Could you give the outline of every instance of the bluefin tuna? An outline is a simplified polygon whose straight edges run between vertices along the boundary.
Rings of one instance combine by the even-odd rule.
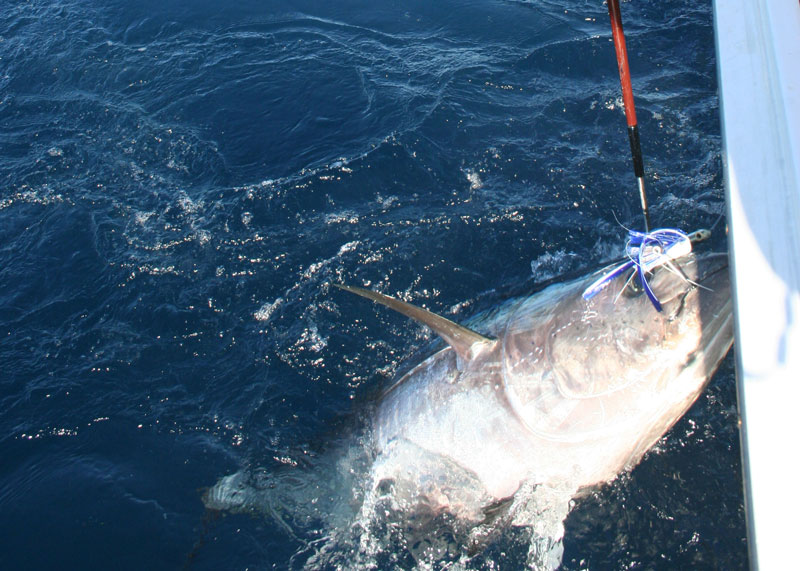
[[[643,292],[619,277],[587,301],[582,295],[600,273],[550,286],[534,294],[511,299],[461,325],[426,310],[376,292],[345,285],[339,287],[392,308],[433,329],[446,344],[408,369],[382,396],[366,438],[360,438],[335,461],[320,461],[316,475],[307,474],[300,484],[296,474],[241,471],[221,479],[203,498],[210,509],[280,513],[282,526],[289,511],[299,511],[306,522],[317,517],[327,529],[305,564],[311,567],[381,566],[379,553],[389,553],[387,561],[398,561],[398,550],[410,550],[412,558],[431,563],[456,548],[455,559],[465,563],[498,532],[511,526],[531,530],[527,564],[535,568],[555,568],[560,564],[563,523],[573,497],[634,467],[648,450],[693,404],[733,344],[733,320],[727,254],[690,254],[652,271],[647,281],[662,307],[660,312]],[[432,539],[443,522],[463,531],[459,536],[467,546],[452,548],[453,534],[445,533],[442,544]],[[405,536],[392,539],[392,528]]]

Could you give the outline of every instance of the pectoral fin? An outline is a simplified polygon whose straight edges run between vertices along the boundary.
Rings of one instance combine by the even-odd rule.
[[[334,284],[336,287],[364,297],[388,307],[429,327],[454,349],[459,357],[463,360],[470,360],[482,349],[493,345],[496,341],[429,311],[374,291],[358,287],[339,284]]]

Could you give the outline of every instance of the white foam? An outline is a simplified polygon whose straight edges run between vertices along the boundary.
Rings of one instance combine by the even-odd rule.
[[[275,300],[276,301],[264,303],[261,308],[254,313],[254,318],[258,321],[265,323],[269,321],[276,309],[277,309],[284,303],[284,299],[280,297]]]

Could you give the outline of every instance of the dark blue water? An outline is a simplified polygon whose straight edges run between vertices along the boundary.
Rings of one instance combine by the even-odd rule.
[[[466,318],[503,286],[594,267],[621,248],[624,232],[618,224],[640,225],[606,6],[600,0],[478,1],[247,1],[230,5],[207,1],[1,0],[0,11],[0,555],[3,569],[244,569],[297,567],[318,530],[288,531],[269,518],[237,514],[210,520],[201,501],[202,490],[242,467],[314,466],[317,457],[354,427],[408,352],[425,343],[426,331],[329,288],[331,282],[365,283],[455,317]],[[631,474],[579,501],[566,523],[564,569],[743,568],[746,560],[733,364],[730,356],[695,406]],[[636,0],[622,5],[654,223],[692,229],[714,225],[724,211],[711,6],[707,0]],[[498,538],[478,566],[513,569],[521,559],[514,541]],[[715,226],[712,248],[725,248],[724,221]]]

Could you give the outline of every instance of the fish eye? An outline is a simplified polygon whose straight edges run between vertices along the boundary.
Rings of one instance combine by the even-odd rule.
[[[637,276],[636,268],[627,274],[621,294],[628,298],[636,297],[643,294],[644,290]]]

